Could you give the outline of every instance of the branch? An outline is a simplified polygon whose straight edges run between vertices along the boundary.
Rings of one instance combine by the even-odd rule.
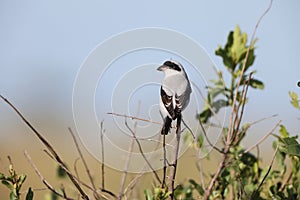
[[[184,125],[189,131],[195,141],[195,135],[191,129],[185,122],[182,117],[182,121]]]
[[[46,139],[40,134],[20,112],[13,104],[1,95],[0,94],[0,98],[4,100],[18,115],[23,121],[35,134],[39,139],[46,147],[50,152],[58,163],[62,166],[67,169],[67,167],[60,157],[58,155],[54,149]],[[68,176],[81,195],[83,200],[89,200],[89,198],[87,195],[82,189],[78,183],[70,173],[66,171]]]
[[[142,149],[142,147],[138,139],[135,134],[135,133],[129,126],[126,120],[125,123],[125,124],[129,131],[131,132],[134,139],[136,141],[138,145],[139,150],[142,156],[146,162],[148,166],[149,166],[152,171],[152,172],[159,183],[161,184],[162,182],[159,177],[157,173],[154,169],[149,161],[146,157]]]
[[[130,181],[130,182],[124,190],[124,195],[125,197],[127,193],[133,190],[133,189],[136,185],[139,180],[145,173],[146,172],[141,172],[143,173],[140,173]]]
[[[271,135],[276,128],[280,125],[281,121],[280,119],[279,122],[265,135],[256,143],[243,152],[243,154],[247,153],[260,144]]]
[[[224,152],[211,143],[211,142],[208,137],[205,129],[200,119],[199,121],[200,125],[203,133],[207,141],[211,147],[220,153],[223,154]]]
[[[69,127],[68,129],[72,137],[74,142],[79,155],[84,165],[84,167],[85,169],[91,184],[93,189],[93,194],[96,199],[100,199],[100,197],[98,193],[97,194],[97,190],[93,179],[90,172],[89,168],[81,151],[79,145],[73,132],[71,128]]]
[[[228,130],[227,141],[228,143],[232,134],[231,134],[234,130],[233,125],[234,125],[233,121],[233,117],[236,110],[236,104],[238,93],[238,89],[241,84],[245,71],[246,65],[249,55],[252,43],[253,43],[256,32],[259,25],[263,18],[269,11],[272,6],[272,4],[273,0],[270,0],[270,2],[267,8],[260,17],[257,22],[253,31],[251,35],[250,44],[247,50],[243,64],[239,79],[237,84],[236,87],[237,88],[235,92],[233,101],[232,106],[231,114],[230,119],[230,125]]]
[[[166,149],[166,143],[165,139],[166,135],[164,133],[163,138],[163,179],[161,187],[164,188],[166,185],[166,180],[167,164]]]
[[[205,195],[204,200],[208,199],[210,195],[214,185],[223,168],[225,167],[225,164],[230,147],[232,143],[233,142],[232,137],[234,131],[234,116],[238,115],[238,111],[236,109],[236,104],[238,93],[238,89],[241,84],[243,76],[244,76],[246,65],[250,51],[255,35],[257,29],[260,23],[263,18],[269,11],[272,5],[273,0],[270,0],[269,6],[267,8],[260,17],[257,22],[251,36],[250,44],[247,50],[243,64],[239,79],[236,88],[237,88],[234,94],[234,98],[233,100],[230,118],[229,127],[227,134],[227,139],[225,147],[223,152],[224,152],[222,161],[220,162],[216,172],[209,185],[206,191],[205,190]]]
[[[71,198],[69,198],[57,192],[48,182],[42,175],[38,169],[33,162],[30,156],[25,149],[24,154],[27,160],[36,173],[47,188],[48,189],[55,194],[60,197],[67,200],[75,200]]]
[[[102,179],[102,189],[105,189],[105,175],[104,177],[105,172],[104,169],[105,171],[104,160],[104,149],[103,134],[104,131],[103,126],[103,121],[101,121],[100,126],[101,127],[100,134],[100,138],[102,153],[101,159],[102,159],[101,167]]]
[[[131,139],[130,145],[128,150],[129,152],[129,156],[128,154],[127,158],[124,169],[123,168],[122,178],[120,184],[118,199],[119,200],[121,200],[124,194],[124,187],[127,175],[128,167],[129,167],[130,159],[132,154],[134,143],[134,139]]]
[[[247,84],[246,83],[243,87],[242,94],[242,98],[240,103],[239,104],[237,108],[237,112],[240,110],[240,106],[242,106],[240,113],[238,113],[236,114],[236,118],[234,122],[234,124],[236,124],[235,130],[239,130],[240,125],[243,117],[244,109],[246,104],[247,94],[250,83],[250,82],[252,78],[253,73],[251,72],[248,79]],[[232,140],[235,140],[235,138],[232,138]]]
[[[223,158],[221,162],[220,162],[216,172],[215,173],[208,187],[205,191],[205,193],[204,200],[210,199],[209,198],[209,197],[211,193],[211,191],[214,185],[222,170],[225,166],[225,163],[227,159],[227,155],[230,147],[229,145],[226,145],[223,153]]]
[[[279,146],[277,146],[274,153],[273,157],[267,172],[260,183],[256,190],[252,193],[251,198],[252,199],[254,199],[256,196],[262,185],[269,174],[270,172],[275,159],[277,151],[278,151]]]
[[[133,116],[129,116],[124,114],[120,114],[111,112],[108,112],[107,114],[116,116],[120,117],[129,118],[133,120],[137,120],[147,122],[154,124],[162,125],[162,123],[154,121],[148,120],[146,119]]]
[[[177,140],[175,148],[175,155],[174,160],[172,166],[173,167],[171,171],[170,172],[171,188],[171,192],[170,199],[174,199],[175,198],[174,195],[175,189],[174,184],[175,186],[175,180],[177,169],[178,159],[179,149],[181,134],[181,124],[182,116],[180,112],[177,118],[176,135],[176,140]]]

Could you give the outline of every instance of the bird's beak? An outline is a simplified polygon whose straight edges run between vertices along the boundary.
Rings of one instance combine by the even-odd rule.
[[[166,67],[165,65],[162,65],[158,67],[157,70],[160,71],[164,71]]]

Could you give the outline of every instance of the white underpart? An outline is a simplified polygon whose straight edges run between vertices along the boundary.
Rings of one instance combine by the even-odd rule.
[[[181,106],[182,106],[181,110],[185,109],[189,102],[189,97],[191,92],[191,88],[186,75],[183,71],[179,72],[175,70],[169,69],[164,70],[165,76],[162,83],[162,86],[167,95],[172,97],[173,108],[175,109],[176,105],[175,98],[175,94],[177,94],[177,96],[181,96],[181,102],[182,102]],[[167,115],[171,118],[172,118],[168,112],[163,104],[162,100],[160,98],[160,105],[161,111],[164,117],[168,116]]]

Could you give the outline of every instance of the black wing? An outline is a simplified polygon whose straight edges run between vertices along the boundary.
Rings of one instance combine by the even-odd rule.
[[[182,108],[181,102],[182,102],[181,96],[179,96],[175,95],[175,102],[176,104],[174,109],[174,107],[172,98],[173,98],[172,96],[168,96],[162,87],[161,88],[161,98],[163,103],[165,107],[172,119],[174,121],[181,112]]]

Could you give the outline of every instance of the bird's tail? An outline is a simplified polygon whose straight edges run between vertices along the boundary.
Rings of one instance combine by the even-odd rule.
[[[167,135],[170,130],[172,122],[172,119],[167,116],[164,121],[164,123],[163,127],[161,131],[161,135]]]

